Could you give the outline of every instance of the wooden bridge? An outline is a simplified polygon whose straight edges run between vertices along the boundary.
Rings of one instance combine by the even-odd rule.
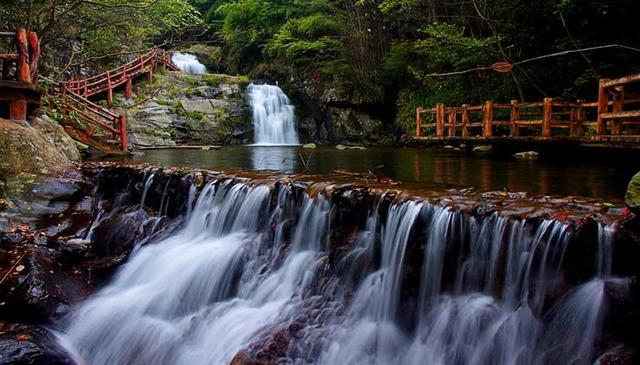
[[[54,102],[63,115],[60,122],[71,137],[103,152],[113,154],[128,153],[126,114],[119,115],[90,101],[89,98],[104,97],[110,106],[113,101],[113,93],[115,89],[124,86],[125,95],[129,100],[132,96],[132,81],[145,76],[151,82],[158,66],[174,71],[179,70],[170,61],[168,53],[162,49],[154,48],[145,54],[119,67],[84,79],[61,81],[47,80],[52,85],[48,90],[50,102]],[[2,70],[0,81],[0,101],[8,104],[6,115],[1,115],[17,122],[26,122],[27,116],[28,104],[39,104],[41,95],[38,89],[38,61],[40,54],[40,45],[36,33],[20,29],[15,32],[0,32],[0,37],[10,37],[10,53],[0,54]]]
[[[604,79],[599,82],[598,101],[590,102],[582,100],[569,102],[546,98],[542,102],[525,103],[514,100],[507,104],[502,104],[488,101],[481,105],[466,105],[451,107],[439,104],[434,108],[428,109],[418,108],[416,114],[416,130],[414,141],[473,141],[482,142],[515,141],[554,142],[571,141],[589,144],[640,144],[640,74],[612,80]]]

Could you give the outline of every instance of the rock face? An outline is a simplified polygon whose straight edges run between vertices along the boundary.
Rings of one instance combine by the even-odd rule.
[[[378,103],[375,97],[363,95],[343,84],[338,80],[321,80],[309,79],[299,80],[292,77],[292,85],[299,92],[293,96],[302,106],[302,114],[299,118],[299,132],[302,140],[306,142],[341,144],[389,145],[394,142],[393,130],[385,127],[382,118],[375,116]]]
[[[53,335],[41,327],[22,325],[12,325],[0,322],[0,365],[71,365],[76,364],[72,357],[63,350],[57,343]]]
[[[139,147],[180,145],[243,144],[248,142],[251,136],[251,119],[245,100],[244,92],[247,82],[239,77],[213,74],[193,75],[172,72],[165,75],[157,75],[155,83],[138,89],[136,100],[143,100],[140,104],[128,110],[129,142]]]

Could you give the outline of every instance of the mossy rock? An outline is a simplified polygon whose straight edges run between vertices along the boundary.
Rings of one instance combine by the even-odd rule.
[[[625,203],[627,207],[636,213],[636,214],[640,212],[640,172],[633,176],[629,183],[625,197]]]

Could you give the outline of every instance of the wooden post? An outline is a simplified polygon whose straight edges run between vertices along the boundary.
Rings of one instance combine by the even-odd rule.
[[[121,149],[123,151],[128,151],[127,128],[127,119],[126,114],[124,114],[119,116],[119,129],[120,133]]]
[[[131,100],[132,98],[132,79],[128,78],[125,85],[125,97],[128,99],[126,100]]]
[[[608,112],[608,108],[609,98],[607,91],[603,84],[608,81],[608,79],[601,79],[599,83],[598,101],[598,105],[597,112],[598,113],[597,120],[597,133],[598,137],[604,136],[606,133],[606,121],[602,118],[602,114]]]
[[[445,109],[444,104],[441,103],[436,105],[436,136],[439,137],[443,137],[444,135],[444,119]]]
[[[9,101],[9,118],[13,120],[22,121],[26,121],[27,113],[27,101],[25,96],[19,96],[19,98],[15,100]]]
[[[418,107],[416,110],[416,137],[420,137],[422,134],[422,129],[421,131],[422,125],[422,117],[423,109],[422,107]]]
[[[624,108],[624,104],[625,92],[624,86],[620,86],[616,88],[616,93],[613,98],[613,105],[612,112],[617,113],[622,112]],[[618,119],[612,121],[612,135],[622,135],[622,121]]]
[[[468,133],[469,113],[467,103],[462,106],[462,137],[468,137],[469,133]]]
[[[28,35],[29,64],[30,68],[31,81],[34,86],[38,84],[38,61],[41,53],[39,40],[37,34],[34,32],[29,32]]]
[[[483,109],[483,137],[488,138],[492,137],[493,133],[493,115],[494,105],[493,101],[486,101],[485,105]]]
[[[457,113],[456,109],[452,107],[452,109],[449,113],[448,117],[449,129],[449,137],[453,137],[456,135],[455,130],[456,132]]]
[[[121,75],[121,80],[126,80],[127,78],[127,67],[126,62],[123,66],[122,77]]]
[[[19,28],[16,33],[16,44],[18,56],[17,65],[17,71],[16,80],[31,83],[31,74],[29,64],[29,58],[28,47],[27,34],[25,28]]]
[[[542,137],[547,138],[551,136],[551,127],[553,116],[553,98],[544,98],[543,109]]]
[[[519,112],[519,101],[517,100],[511,100],[510,126],[510,133],[511,137],[516,137],[520,135],[519,125],[517,124],[520,119]]]
[[[88,84],[86,80],[84,80],[83,83],[84,84],[83,91],[84,96],[87,96],[88,94]]]
[[[108,105],[112,105],[113,103],[113,88],[110,71],[108,70],[106,71],[107,91],[107,101]]]
[[[575,132],[574,130],[573,136],[578,137],[583,137],[585,133],[584,126],[584,122],[586,117],[585,112],[583,104],[586,100],[577,100],[577,106],[575,109],[575,122],[574,126]]]
[[[153,68],[151,68],[148,73],[148,83],[151,84],[153,83]]]

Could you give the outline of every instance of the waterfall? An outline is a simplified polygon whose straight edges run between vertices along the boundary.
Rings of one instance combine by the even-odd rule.
[[[247,91],[248,98],[253,110],[254,142],[257,145],[299,145],[299,140],[295,126],[294,107],[290,102],[289,99],[279,86],[271,85],[257,85],[252,83],[248,86]]]
[[[199,62],[196,56],[191,54],[186,53],[174,52],[171,59],[173,64],[174,64],[183,72],[193,74],[203,74],[207,72],[206,68],[203,64]]]
[[[559,221],[513,220],[495,214],[477,217],[421,201],[389,202],[379,195],[361,219],[341,213],[333,200],[321,193],[298,193],[291,184],[272,185],[223,179],[208,183],[197,193],[193,185],[188,193],[188,212],[182,229],[158,241],[139,247],[106,287],[89,298],[73,312],[63,333],[64,343],[87,364],[228,364],[237,356],[252,356],[266,363],[369,364],[590,364],[596,356],[605,301],[604,288],[610,279],[613,226],[600,226],[599,256],[594,259],[593,279],[567,290],[563,262],[569,247],[576,241],[575,230]],[[353,227],[335,226],[338,219],[352,222]],[[149,186],[153,180],[152,174],[143,181]]]

